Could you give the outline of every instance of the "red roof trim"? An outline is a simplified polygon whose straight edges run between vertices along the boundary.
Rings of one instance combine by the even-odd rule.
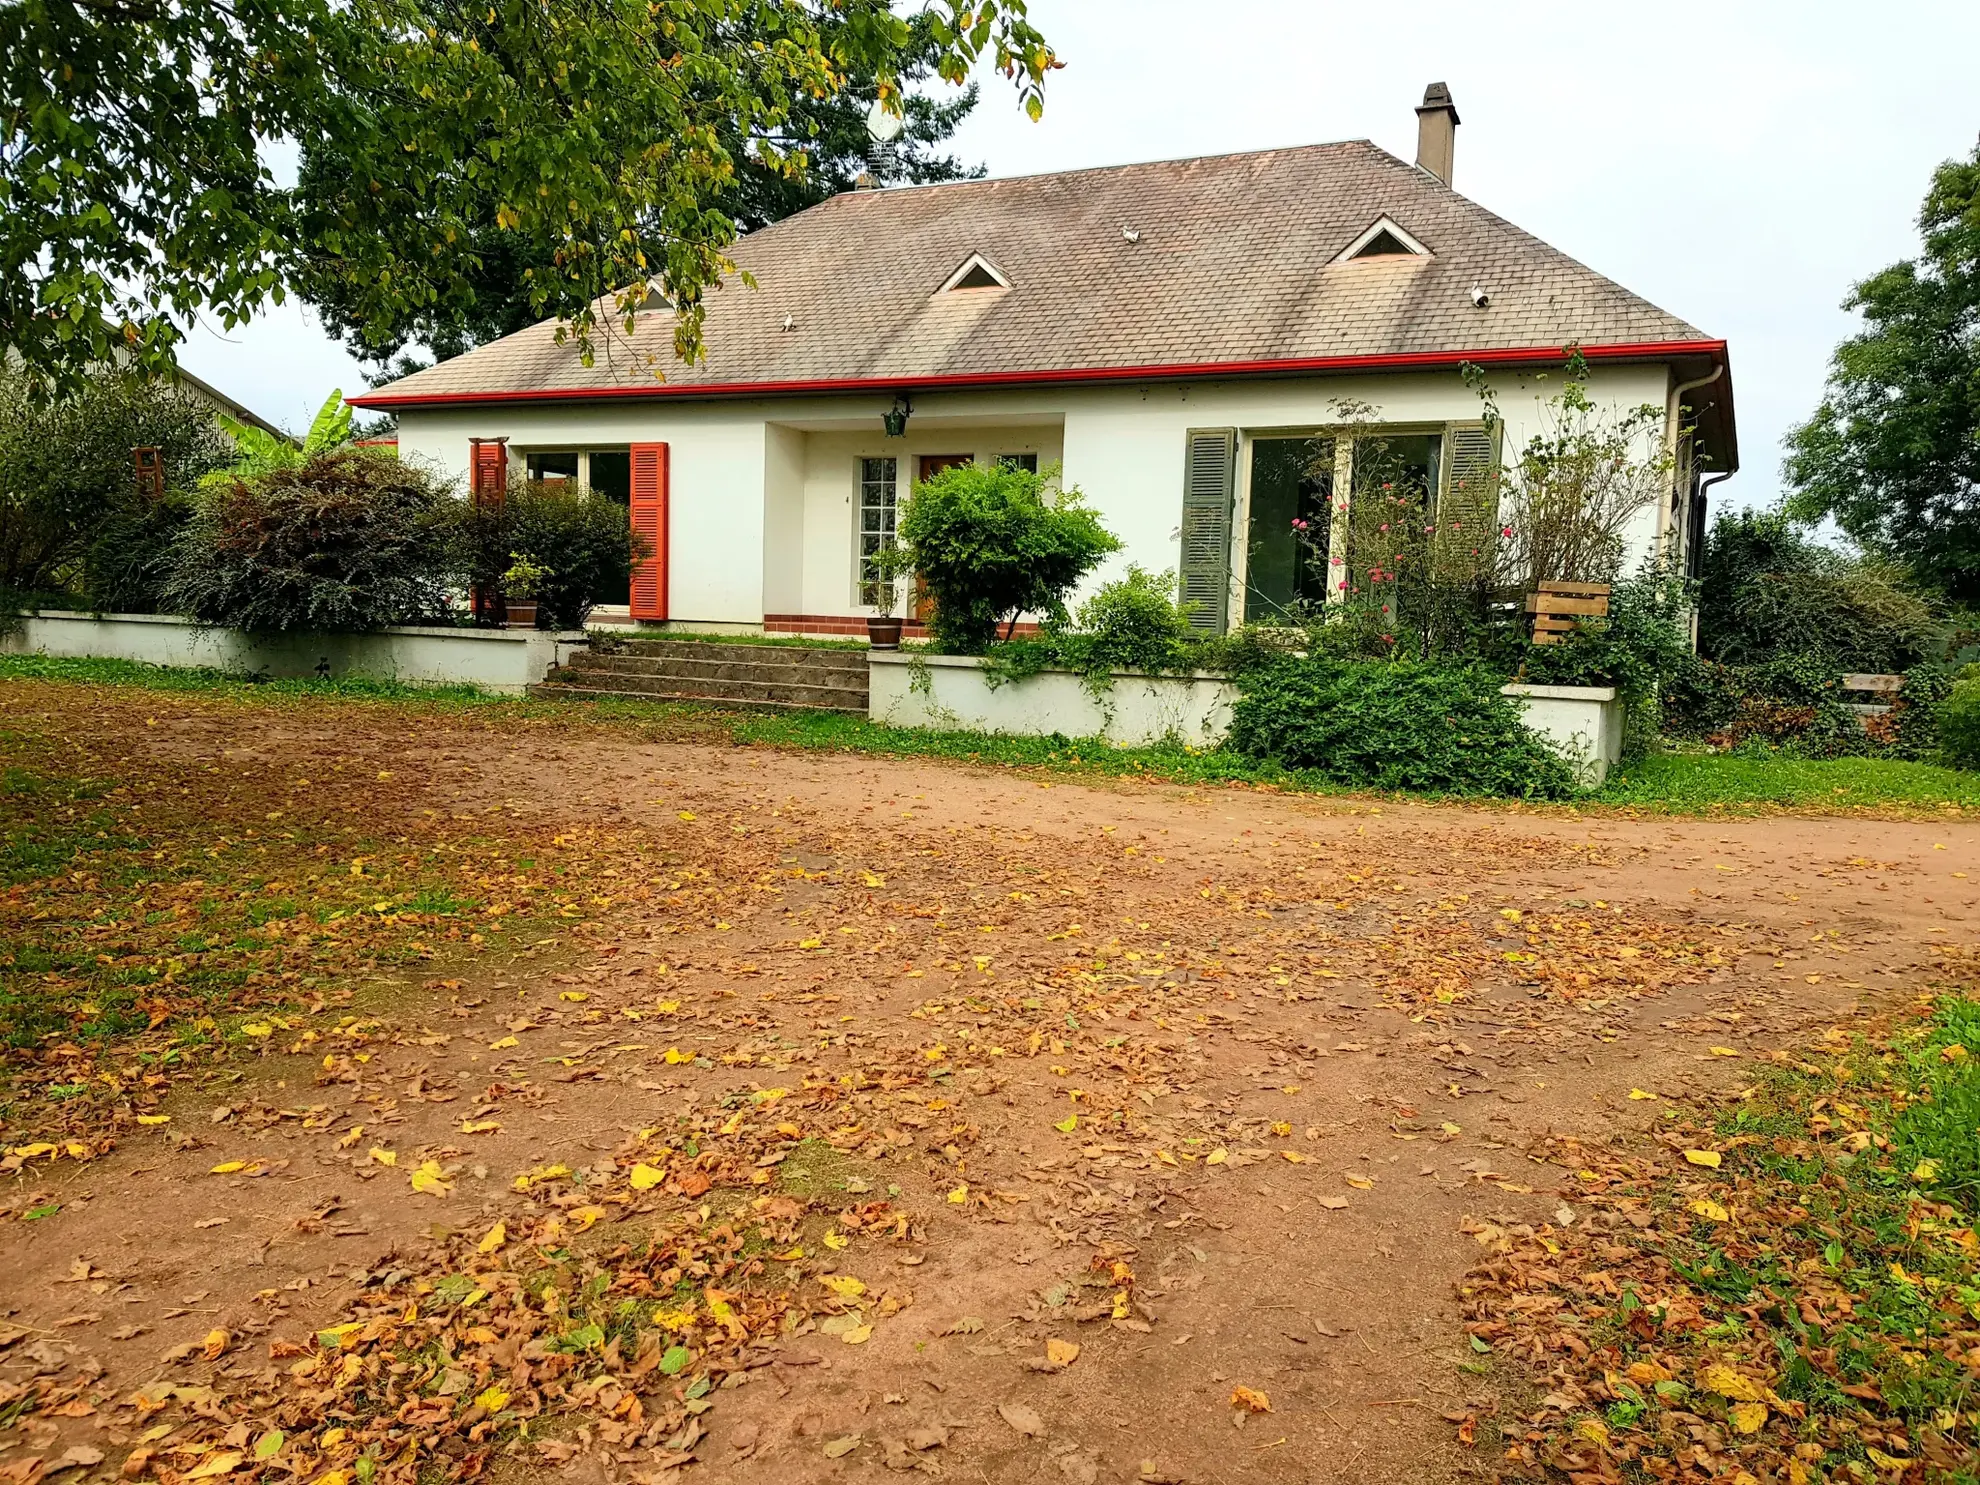
[[[1427,369],[1471,363],[1486,365],[1533,364],[1566,360],[1569,347],[1542,347],[1131,366],[1059,370],[1036,370],[720,384],[674,384],[663,382],[611,387],[438,393],[370,394],[346,399],[353,407],[378,408],[662,396],[716,398],[987,388],[1021,386]],[[1723,361],[1728,344],[1723,340],[1628,343],[1579,347],[1588,361],[1656,360],[1701,356]]]

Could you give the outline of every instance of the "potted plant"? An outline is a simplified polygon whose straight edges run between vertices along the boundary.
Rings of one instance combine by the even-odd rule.
[[[526,554],[511,553],[512,564],[502,575],[500,586],[505,603],[507,627],[535,628],[537,623],[538,601],[553,572]]]
[[[872,649],[895,650],[900,648],[904,621],[894,613],[899,599],[899,578],[913,569],[913,556],[907,549],[894,544],[883,548],[870,559],[871,581],[869,591],[874,612],[867,620],[869,644]]]

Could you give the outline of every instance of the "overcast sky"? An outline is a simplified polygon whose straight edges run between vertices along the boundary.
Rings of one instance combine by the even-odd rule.
[[[1722,491],[1738,503],[1765,504],[1776,496],[1781,435],[1815,405],[1829,352],[1854,323],[1838,306],[1850,283],[1917,250],[1915,216],[1934,166],[1971,150],[1980,131],[1980,5],[1970,1],[1729,0],[1685,9],[1636,3],[1353,4],[1301,0],[1031,0],[1031,13],[1068,65],[1051,79],[1044,121],[1026,122],[1001,78],[986,79],[983,103],[956,139],[958,153],[1004,175],[1364,137],[1408,159],[1415,153],[1415,106],[1427,81],[1448,81],[1460,114],[1455,188],[1731,346],[1744,468]],[[332,386],[362,387],[359,368],[293,304],[227,337],[197,328],[183,356],[188,367],[275,421],[301,428]]]

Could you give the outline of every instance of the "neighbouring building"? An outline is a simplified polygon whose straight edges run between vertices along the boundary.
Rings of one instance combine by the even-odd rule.
[[[1630,551],[1695,562],[1707,484],[1738,469],[1728,347],[1461,196],[1450,185],[1457,111],[1440,83],[1423,99],[1415,164],[1358,141],[1033,176],[845,193],[740,240],[732,255],[759,287],[731,279],[709,297],[705,363],[667,362],[673,327],[665,307],[603,346],[589,368],[546,322],[351,400],[398,415],[400,448],[463,479],[572,478],[627,504],[656,551],[629,594],[634,617],[710,629],[853,633],[869,611],[866,562],[891,536],[910,484],[958,460],[1059,464],[1125,545],[1098,581],[1129,563],[1178,572],[1205,628],[1270,617],[1292,600],[1318,598],[1293,546],[1292,521],[1325,509],[1353,454],[1346,407],[1443,502],[1496,454],[1461,365],[1486,368],[1513,444],[1530,437],[1571,345],[1580,347],[1599,403],[1666,408],[1665,439],[1687,441],[1667,499],[1641,516]]]

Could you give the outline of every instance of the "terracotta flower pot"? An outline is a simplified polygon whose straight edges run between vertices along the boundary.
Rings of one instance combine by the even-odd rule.
[[[882,617],[868,616],[867,627],[870,648],[894,651],[900,647],[903,630],[903,620],[896,617]]]

